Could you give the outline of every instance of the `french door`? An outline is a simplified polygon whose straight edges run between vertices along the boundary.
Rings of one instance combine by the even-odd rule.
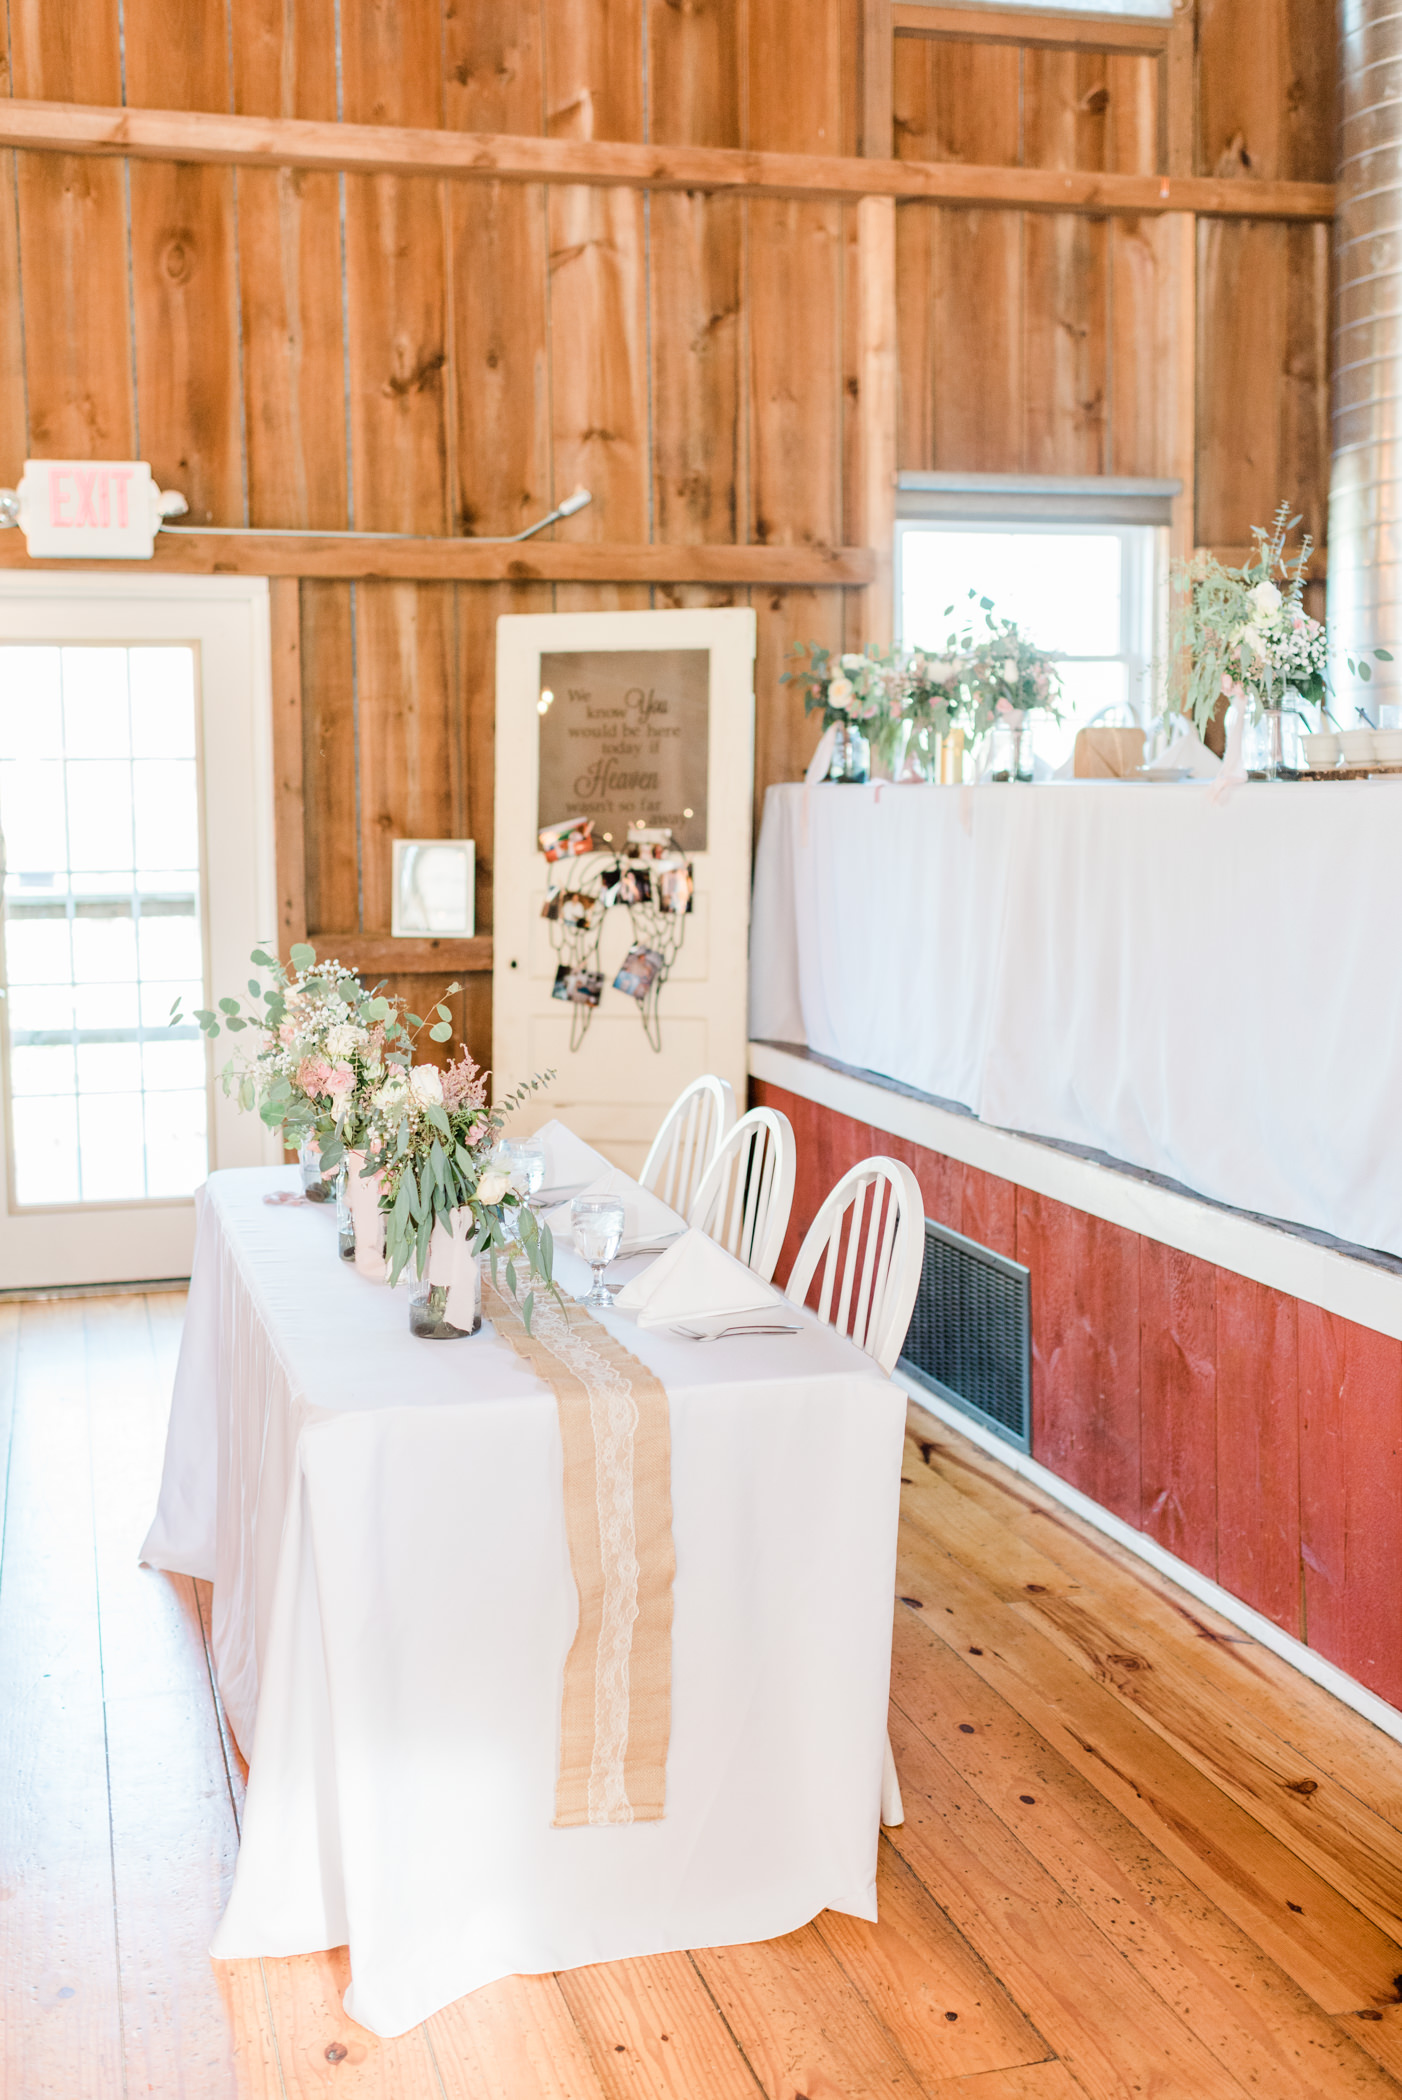
[[[213,1165],[249,1164],[281,1156],[255,1119],[240,1116],[214,1076],[234,1039],[208,1044],[192,1021],[172,1029],[168,1018],[177,997],[185,1014],[245,982],[249,948],[275,932],[267,583],[263,580],[48,574],[0,577],[0,836],[5,882],[0,945],[0,1144],[5,1178],[0,1223],[0,1289],[172,1278],[188,1274],[194,1227],[193,1193]]]

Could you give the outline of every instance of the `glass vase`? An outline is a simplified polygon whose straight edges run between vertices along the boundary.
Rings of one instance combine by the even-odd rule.
[[[482,1325],[481,1260],[474,1263],[475,1283],[475,1300],[472,1326],[465,1328],[451,1324],[447,1316],[448,1284],[433,1284],[426,1279],[413,1279],[410,1289],[409,1316],[410,1333],[415,1337],[429,1340],[463,1338],[478,1332]]]
[[[866,784],[870,777],[870,752],[867,739],[849,723],[837,723],[834,743],[826,779],[830,783]]]
[[[314,1137],[307,1137],[300,1144],[298,1154],[302,1192],[308,1201],[323,1202],[332,1200],[334,1193],[332,1181],[324,1174],[321,1164],[320,1146]]]
[[[1029,782],[1033,779],[1033,742],[1031,728],[1022,725],[998,722],[993,727],[991,776],[994,781]]]
[[[347,1169],[343,1163],[336,1176],[335,1191],[338,1243],[338,1252],[342,1260],[353,1261],[355,1253],[355,1227],[347,1183]]]
[[[940,769],[940,737],[934,728],[925,724],[909,724],[901,768],[898,777],[902,782],[933,783],[938,781]]]
[[[1249,774],[1267,780],[1290,779],[1298,773],[1300,756],[1298,719],[1293,710],[1267,706],[1261,709],[1256,720],[1247,724],[1243,732],[1243,761]]]

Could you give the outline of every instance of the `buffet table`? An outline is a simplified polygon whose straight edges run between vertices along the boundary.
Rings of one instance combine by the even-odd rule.
[[[1243,787],[1219,803],[1198,783],[1081,782],[1032,787],[771,787],[755,869],[751,948],[751,1037],[796,1044],[966,1107],[988,1123],[1093,1149],[1234,1206],[1402,1256],[1402,981],[1390,928],[1402,886],[1402,780]]]
[[[212,1580],[217,1681],[251,1771],[234,1890],[212,1951],[223,1957],[290,1954],[349,1943],[348,2013],[387,2036],[498,1976],[783,1935],[827,1907],[873,1919],[904,1398],[859,1350],[795,1309],[801,1332],[699,1345],[607,1313],[603,1325],[663,1382],[670,1420],[673,1544],[670,1747],[661,1820],[554,1826],[563,1665],[577,1621],[562,1494],[562,1446],[555,1397],[489,1324],[474,1338],[429,1345],[409,1336],[405,1293],[368,1283],[338,1259],[332,1206],[270,1206],[266,1195],[298,1186],[295,1169],[214,1173],[205,1190],[159,1510],[142,1555],[150,1564]],[[571,1295],[588,1277],[573,1255],[559,1255],[560,1282]]]

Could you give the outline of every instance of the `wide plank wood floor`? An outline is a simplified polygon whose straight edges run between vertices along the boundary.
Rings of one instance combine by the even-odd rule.
[[[458,2002],[397,2041],[378,2041],[344,2017],[345,1953],[215,1965],[205,1953],[232,1871],[245,1776],[213,1688],[206,1586],[140,1569],[135,1556],[154,1503],[182,1299],[155,1295],[0,1307],[0,1443],[5,1469],[0,1589],[0,2088],[6,2100],[308,2100],[867,2100],[1224,2100],[1402,2096],[1402,1751],[1387,1738],[916,1409],[907,1446],[891,1723],[908,1820],[881,1840],[879,1926],[828,1913],[787,1939],[506,1981]]]

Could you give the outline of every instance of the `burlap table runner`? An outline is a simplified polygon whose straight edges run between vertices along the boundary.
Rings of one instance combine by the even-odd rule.
[[[550,1388],[556,1400],[564,1453],[564,1505],[570,1561],[579,1596],[579,1625],[565,1664],[555,1826],[625,1823],[663,1818],[669,1737],[672,1592],[675,1569],[670,1491],[670,1428],[667,1395],[658,1378],[579,1304],[559,1305],[538,1293],[529,1335],[518,1311],[483,1275],[483,1303],[495,1329]]]

